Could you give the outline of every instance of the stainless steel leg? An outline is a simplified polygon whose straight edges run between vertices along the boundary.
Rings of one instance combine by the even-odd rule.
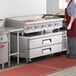
[[[4,69],[4,62],[2,65],[2,69]]]
[[[17,33],[17,64],[19,64],[19,30]]]
[[[10,32],[8,35],[9,40],[8,47],[8,66],[10,66]]]
[[[10,68],[10,60],[11,60],[9,55],[8,61],[8,65]]]
[[[26,63],[30,62],[29,61],[28,57],[27,59],[26,57]]]

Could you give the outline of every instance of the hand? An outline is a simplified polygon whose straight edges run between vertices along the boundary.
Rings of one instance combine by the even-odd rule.
[[[52,16],[57,16],[59,14],[55,13],[57,14],[52,14]]]
[[[70,30],[71,28],[71,24],[69,24],[67,28],[67,30]]]
[[[49,16],[45,16],[45,19],[49,18]]]

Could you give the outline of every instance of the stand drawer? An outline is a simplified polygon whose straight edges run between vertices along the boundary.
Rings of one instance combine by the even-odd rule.
[[[35,48],[48,45],[53,44],[59,43],[62,42],[62,35],[58,35],[54,36],[42,38],[31,40],[29,40],[29,48],[32,49],[30,48]]]
[[[38,57],[51,54],[62,51],[62,44],[55,44],[57,45],[53,45],[40,48],[29,50],[29,57],[32,58]]]

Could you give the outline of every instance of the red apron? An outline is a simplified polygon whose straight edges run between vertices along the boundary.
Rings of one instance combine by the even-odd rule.
[[[75,18],[72,24],[72,26],[70,30],[67,30],[67,36],[70,37],[76,37],[76,18]],[[66,21],[66,25],[67,27],[69,23],[71,18],[72,17],[68,16],[67,11],[67,9],[65,9],[65,15]]]

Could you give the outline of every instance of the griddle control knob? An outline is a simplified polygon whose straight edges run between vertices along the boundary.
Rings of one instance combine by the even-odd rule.
[[[55,25],[56,27],[56,22]]]
[[[53,25],[51,24],[47,25],[50,27]]]
[[[59,24],[55,23],[55,27],[56,26]]]
[[[50,27],[51,25],[52,24],[47,25]]]
[[[37,26],[33,27],[36,29],[37,29]]]
[[[29,28],[32,29],[32,27]]]
[[[45,25],[40,26],[43,28],[44,26]]]
[[[29,29],[29,27],[26,28]]]

